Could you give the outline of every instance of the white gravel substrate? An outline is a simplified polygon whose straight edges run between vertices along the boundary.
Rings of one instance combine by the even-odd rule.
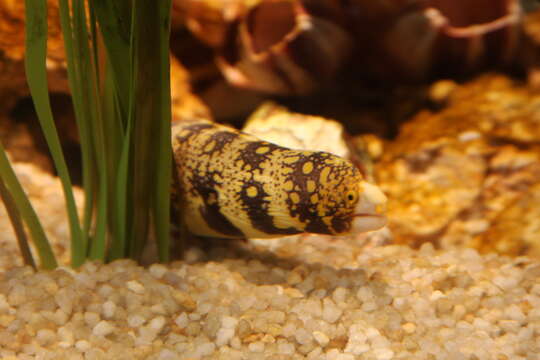
[[[69,228],[66,218],[64,198],[59,179],[43,171],[37,166],[30,163],[17,162],[12,164],[20,182],[24,188],[42,224],[47,235],[51,240],[53,250],[60,263],[67,263],[70,257],[69,244]],[[0,271],[22,265],[22,261],[10,220],[5,210],[2,200],[0,198]],[[84,196],[81,188],[74,188],[74,196],[80,213],[82,213],[82,208]]]
[[[142,268],[129,261],[119,261],[105,266],[89,263],[76,272],[68,268],[36,273],[29,268],[14,267],[0,275],[0,355],[2,359],[313,359],[340,360],[367,359],[379,360],[400,359],[540,359],[540,264],[523,258],[511,259],[493,255],[479,256],[474,250],[436,251],[428,244],[419,251],[400,246],[370,248],[356,258],[357,266],[338,269],[330,266],[268,256],[255,252],[252,260],[235,251],[214,258],[219,261],[197,261],[199,250],[190,250],[191,263],[176,262],[168,266],[158,265]]]
[[[419,251],[400,246],[373,246],[387,241],[388,233],[380,232],[367,239],[363,236],[334,239],[318,236],[297,237],[284,240],[251,243],[230,242],[228,248],[216,247],[207,255],[197,248],[187,251],[186,261],[143,268],[130,261],[120,261],[107,265],[90,263],[75,271],[67,267],[47,272],[20,266],[20,258],[3,209],[0,205],[0,360],[22,359],[273,359],[371,360],[414,359],[491,360],[540,359],[540,262],[536,260],[485,255],[466,249],[440,252],[427,243]],[[16,168],[40,214],[62,264],[67,264],[68,236],[58,181],[26,165],[17,164]]]

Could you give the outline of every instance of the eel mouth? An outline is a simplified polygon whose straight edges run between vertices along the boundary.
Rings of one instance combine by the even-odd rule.
[[[365,181],[359,184],[361,195],[352,215],[351,232],[363,232],[376,230],[381,228],[387,224],[387,217],[385,216],[387,199],[383,192],[375,185]]]
[[[379,214],[367,213],[358,213],[353,215],[351,230],[353,232],[363,232],[377,230],[383,227],[387,224],[387,217],[383,215]]]

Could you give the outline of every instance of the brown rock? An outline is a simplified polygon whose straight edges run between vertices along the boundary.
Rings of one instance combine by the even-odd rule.
[[[25,37],[24,20],[25,14],[24,1],[12,0],[0,0],[0,98],[2,98],[2,108],[12,105],[11,101],[13,101],[19,97],[28,94],[23,64],[25,48],[24,35]],[[48,0],[48,30],[47,53],[47,66],[49,70],[49,86],[52,91],[67,91],[67,81],[63,66],[64,52],[57,1]]]
[[[171,66],[171,71],[170,75],[171,83],[171,97],[172,115],[173,119],[192,118],[211,118],[210,112],[200,99],[192,93],[190,82],[190,77],[187,71],[178,60],[171,56],[170,58]]]
[[[537,144],[540,139],[540,95],[500,75],[485,75],[456,89],[449,95],[447,107],[438,112],[423,111],[403,126],[397,139],[388,144],[381,161],[376,166],[379,184],[389,197],[389,210],[390,226],[397,242],[417,245],[429,241],[443,247],[458,245],[473,246],[484,251],[493,250],[508,254],[538,254],[540,240],[532,234],[532,229],[540,225],[532,214],[540,212],[540,202],[533,200],[540,187],[540,149]]]
[[[540,197],[540,184],[537,183],[530,188],[528,192],[523,194],[514,202],[502,211],[495,219],[492,226],[483,234],[479,237],[477,245],[480,249],[490,251],[494,250],[500,253],[512,255],[518,255],[522,253],[526,253],[531,256],[539,258],[540,254],[539,238],[540,234]]]
[[[25,10],[25,2],[16,0],[0,0],[0,34],[3,34],[0,38],[0,51],[3,51],[7,57],[18,60],[22,60],[24,55],[24,48],[25,44],[24,40],[25,34],[24,28]],[[48,18],[48,39],[47,48],[49,59],[52,60],[62,61],[64,57],[64,53],[58,7],[58,1],[47,0]]]
[[[25,39],[25,14],[24,1],[10,0],[0,0],[0,140],[6,149],[10,152],[13,161],[31,161],[48,171],[52,171],[52,164],[48,159],[46,146],[29,97],[29,91],[24,69]],[[51,94],[51,103],[61,138],[66,139],[66,143],[78,142],[69,99],[64,95],[68,93],[68,84],[64,56],[64,51],[58,9],[58,1],[48,0],[48,33],[46,66],[48,71],[48,83]],[[78,154],[74,151],[68,151],[69,154]]]
[[[179,27],[184,24],[199,38],[207,44],[214,47],[218,47],[222,45],[230,24],[245,14],[249,8],[257,4],[261,0],[173,0],[172,5],[172,14],[171,18],[173,29]]]

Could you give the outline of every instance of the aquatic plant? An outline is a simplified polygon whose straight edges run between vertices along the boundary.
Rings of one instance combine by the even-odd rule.
[[[151,2],[127,0],[113,3],[103,0],[92,1],[87,4],[82,0],[60,0],[58,6],[44,0],[26,2],[26,45],[25,64],[28,83],[36,111],[64,189],[71,239],[71,264],[78,267],[87,259],[106,261],[124,257],[139,258],[150,234],[157,240],[160,260],[167,261],[169,254],[169,192],[171,167],[170,138],[169,31],[171,1]],[[83,214],[78,214],[74,199],[71,181],[60,145],[50,106],[46,72],[47,10],[59,10],[66,57],[69,82],[81,145],[85,202]],[[43,268],[56,267],[56,260],[40,223],[15,175],[4,150],[0,148],[0,192],[12,218],[26,264],[34,265],[22,224],[26,224]]]

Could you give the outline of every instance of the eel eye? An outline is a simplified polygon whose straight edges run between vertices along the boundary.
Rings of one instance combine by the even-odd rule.
[[[356,203],[358,198],[358,196],[357,192],[351,190],[346,193],[346,200],[349,205],[352,205]]]

